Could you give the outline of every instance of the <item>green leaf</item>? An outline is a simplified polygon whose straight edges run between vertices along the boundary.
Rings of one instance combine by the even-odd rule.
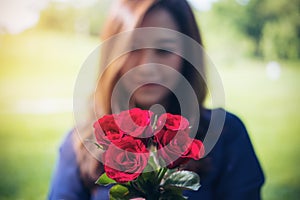
[[[158,177],[161,170],[161,168],[155,161],[155,154],[152,152],[150,157],[149,158],[148,163],[143,172],[139,177],[138,180],[141,179],[145,182],[150,183],[154,185],[159,185],[158,181]]]
[[[146,183],[154,183],[155,180],[156,172],[154,171],[150,172],[145,172],[140,175],[137,180],[138,181]]]
[[[129,189],[123,185],[117,184],[115,185],[111,188],[109,193],[110,195],[110,200],[129,200],[130,198],[130,196]]]
[[[152,156],[150,156],[147,164],[143,171],[143,173],[148,172],[153,172],[158,170],[158,167],[156,166]]]
[[[165,177],[166,180],[169,176],[175,172],[176,172],[179,170],[176,168],[172,169],[168,169],[165,175],[166,179]]]
[[[111,184],[115,184],[116,182],[116,181],[108,177],[106,173],[103,173],[98,179],[95,183],[99,185],[103,185],[106,186]]]
[[[156,149],[155,150],[151,150],[150,155],[148,162],[148,165],[152,167],[153,170],[159,170],[157,169],[161,168],[161,166],[158,159]],[[156,148],[155,146],[154,148]]]
[[[165,181],[163,185],[164,188],[172,188],[174,187],[183,189],[187,189],[196,191],[199,189],[200,185],[200,179],[198,175],[198,174],[195,173],[190,171],[182,170],[181,171],[177,171],[171,174]]]

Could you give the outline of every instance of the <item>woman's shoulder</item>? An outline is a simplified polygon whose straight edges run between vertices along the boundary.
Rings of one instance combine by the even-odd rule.
[[[224,117],[225,123],[227,125],[236,125],[240,126],[244,124],[243,123],[239,116],[223,108],[219,108],[209,109],[205,108],[207,109],[202,109],[201,116],[208,121],[210,121],[214,115],[220,118],[223,117]]]
[[[216,108],[214,109],[204,109],[202,110],[200,122],[202,119],[202,122],[206,128],[206,133],[209,128],[216,128],[214,129],[219,130],[220,138],[220,139],[225,140],[229,140],[231,141],[241,136],[246,135],[247,135],[247,131],[244,123],[239,116],[233,113],[222,108]]]
[[[48,199],[88,199],[89,195],[89,191],[85,189],[79,175],[79,169],[77,164],[76,155],[74,149],[74,130],[70,130],[64,137],[60,145],[59,150],[59,155],[57,160],[50,187]]]
[[[203,112],[203,118],[212,123],[212,114],[215,112],[224,117],[224,122],[222,126],[222,129],[217,142],[211,151],[204,160],[210,161],[212,167],[209,169],[208,178],[206,179],[208,184],[217,181],[218,183],[218,191],[216,191],[217,200],[226,195],[232,199],[259,199],[259,192],[261,187],[264,182],[264,176],[250,139],[243,121],[236,115],[223,109],[219,109],[208,109]]]
[[[74,129],[72,129],[68,131],[63,138],[60,144],[59,150],[61,155],[62,154],[71,156],[75,156],[74,149],[74,142],[73,142]]]

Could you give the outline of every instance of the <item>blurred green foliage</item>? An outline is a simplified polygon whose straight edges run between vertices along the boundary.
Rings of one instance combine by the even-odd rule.
[[[46,9],[41,12],[40,20],[39,21],[38,27],[42,29],[54,30],[68,32],[73,32],[74,30],[74,26],[76,18],[78,15],[78,11],[76,12],[75,8],[74,8],[69,5],[65,4],[61,4],[53,2],[51,2]]]
[[[235,29],[246,37],[252,40],[255,46],[253,54],[258,57],[263,57],[267,59],[300,59],[300,23],[299,16],[300,0],[289,0],[291,1],[282,0],[220,0],[213,5],[212,11],[217,20],[226,21],[230,23],[231,27]]]
[[[74,32],[87,34],[92,35],[99,35],[103,26],[104,22],[108,12],[108,9],[112,1],[106,0],[102,0],[90,5],[81,7],[70,3],[60,2],[56,2],[54,1],[50,2],[47,8],[41,12],[39,23],[37,27],[41,29],[56,30],[64,32]]]
[[[224,40],[228,40],[232,42],[235,40],[242,40],[249,42],[243,46],[245,52],[249,52],[250,55],[259,58],[263,58],[267,60],[282,60],[291,59],[296,60],[300,58],[300,23],[299,16],[300,0],[292,0],[288,1],[284,0],[220,0],[214,3],[211,11],[195,11],[211,22],[205,28],[213,31],[215,25],[221,26],[226,24],[226,30],[222,30],[225,36]],[[101,0],[92,5],[81,7],[69,3],[55,2],[50,2],[48,7],[42,11],[38,27],[42,29],[46,29],[92,35],[99,35],[107,16],[111,1],[107,0]],[[228,38],[229,34],[233,38]],[[231,34],[235,31],[237,33]]]

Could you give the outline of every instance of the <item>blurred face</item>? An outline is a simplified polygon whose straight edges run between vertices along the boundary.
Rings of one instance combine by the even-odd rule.
[[[144,108],[148,108],[155,104],[161,104],[166,106],[166,100],[171,91],[175,88],[178,83],[178,77],[182,67],[182,58],[173,52],[180,52],[182,48],[182,45],[180,40],[176,38],[175,34],[158,34],[154,36],[152,35],[137,34],[133,38],[133,43],[132,41],[133,49],[135,45],[140,46],[147,43],[151,43],[151,46],[155,46],[157,48],[143,48],[130,52],[129,56],[125,64],[120,71],[122,77],[126,76],[123,81],[123,85],[127,91],[133,92],[131,98],[135,105],[138,105]],[[141,27],[155,27],[171,29],[179,32],[179,28],[176,22],[167,10],[157,8],[152,10],[146,14],[141,24]]]

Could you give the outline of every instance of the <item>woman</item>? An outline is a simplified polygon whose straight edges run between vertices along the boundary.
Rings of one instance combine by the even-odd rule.
[[[102,64],[102,73],[95,94],[95,107],[90,110],[93,117],[94,109],[98,118],[102,115],[135,107],[139,107],[143,109],[155,109],[159,112],[163,112],[162,107],[152,106],[159,104],[168,112],[175,114],[181,114],[187,117],[197,129],[195,137],[204,140],[210,126],[212,111],[204,108],[203,103],[206,93],[204,70],[204,53],[196,52],[184,43],[182,39],[177,40],[166,34],[158,34],[159,37],[152,37],[146,30],[145,34],[131,34],[129,38],[124,36],[122,43],[117,40],[103,47],[101,60]],[[260,190],[264,180],[262,171],[255,154],[246,130],[242,122],[234,115],[226,112],[224,125],[217,142],[204,158],[199,161],[191,161],[183,167],[197,172],[201,179],[201,188],[196,192],[186,192],[185,195],[192,199],[260,199]],[[65,139],[60,149],[60,156],[52,182],[49,199],[108,199],[108,189],[94,184],[95,180],[103,173],[103,167],[97,159],[96,153],[83,142],[93,137],[92,123],[96,120],[92,117],[83,125],[77,125],[77,129],[83,139],[78,139],[78,135],[73,130]],[[180,32],[188,36],[202,46],[202,42],[193,13],[186,0],[119,0],[112,11],[102,34],[102,40],[104,41],[117,34],[140,28],[151,31],[148,27],[156,27],[167,31]],[[183,82],[180,77],[184,77],[192,87],[197,102],[192,102],[192,94],[181,88]],[[112,59],[118,50],[129,44],[132,45],[130,52],[123,54],[116,59]],[[143,43],[148,42],[149,38],[155,38],[154,42],[158,43],[158,49],[150,45],[144,48],[134,46]],[[183,100],[178,100],[176,91],[188,101],[188,105],[183,111],[180,107]],[[189,56],[198,60],[198,67],[193,67],[184,56]],[[200,113],[200,119],[197,120],[197,109]]]

